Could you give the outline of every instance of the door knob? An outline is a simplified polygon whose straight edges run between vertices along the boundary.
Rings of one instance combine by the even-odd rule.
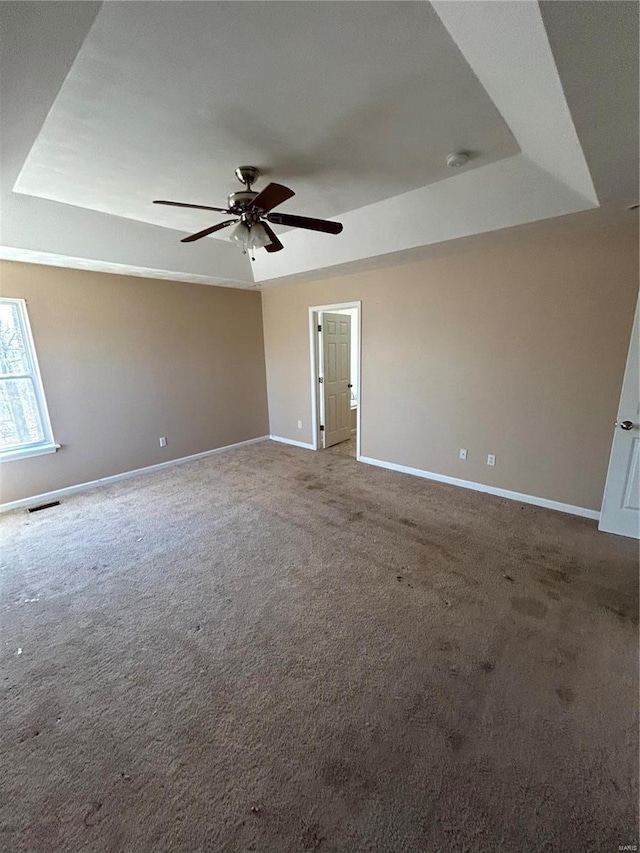
[[[618,424],[620,428],[627,431],[632,429],[634,426],[633,422],[628,420],[624,420]]]

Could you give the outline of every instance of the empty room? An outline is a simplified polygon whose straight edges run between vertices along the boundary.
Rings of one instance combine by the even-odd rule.
[[[638,850],[638,594],[640,515],[638,4],[595,0],[265,0],[50,2],[0,2],[0,850],[7,853],[366,853],[602,853]]]

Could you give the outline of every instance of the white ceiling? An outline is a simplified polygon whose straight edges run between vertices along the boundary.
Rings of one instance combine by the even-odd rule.
[[[4,31],[2,124],[3,130],[1,255],[18,259],[243,287],[350,269],[446,241],[585,211],[601,214],[600,201],[612,210],[637,192],[637,119],[633,131],[633,102],[637,106],[637,4],[537,2],[361,2],[320,0],[284,2],[130,3],[0,3]],[[258,255],[253,267],[225,237],[181,245],[182,234],[215,222],[218,215],[152,206],[151,199],[160,197],[223,206],[226,194],[239,188],[232,171],[241,162],[263,167],[265,178],[284,182],[297,191],[282,211],[341,219],[346,229],[337,237],[295,230],[286,233],[284,252]],[[477,152],[465,169],[454,174],[443,164],[447,152],[462,148]],[[616,150],[625,164],[632,159],[624,182],[615,168]],[[609,10],[586,13],[593,6]]]
[[[151,205],[152,198],[167,198],[225,207],[228,193],[241,188],[234,176],[235,166],[247,163],[261,167],[271,180],[290,183],[298,195],[285,210],[328,218],[449,177],[446,156],[453,150],[477,151],[468,168],[475,168],[519,152],[512,134],[431,6],[425,2],[305,3],[163,3],[107,3],[102,7],[60,91],[14,186],[15,191],[191,233],[225,217]],[[223,232],[212,237],[227,240]]]
[[[612,203],[622,209],[638,200],[639,158],[639,5],[635,2],[560,2],[547,0],[541,4],[543,19],[566,97],[570,106],[572,118],[581,141],[601,205]]]

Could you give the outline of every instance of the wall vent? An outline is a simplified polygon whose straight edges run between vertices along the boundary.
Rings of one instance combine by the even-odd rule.
[[[36,512],[53,507],[60,505],[60,501],[55,501],[53,502],[45,503],[37,506],[28,508],[28,512],[31,513]]]

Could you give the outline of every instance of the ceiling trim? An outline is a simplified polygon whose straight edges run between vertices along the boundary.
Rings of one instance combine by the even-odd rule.
[[[200,284],[235,288],[240,289],[252,289],[260,286],[252,282],[234,282],[229,280],[207,275],[195,274],[98,260],[91,258],[75,257],[27,249],[19,249],[0,246],[0,260],[5,260],[17,262],[99,272],[103,273]]]

